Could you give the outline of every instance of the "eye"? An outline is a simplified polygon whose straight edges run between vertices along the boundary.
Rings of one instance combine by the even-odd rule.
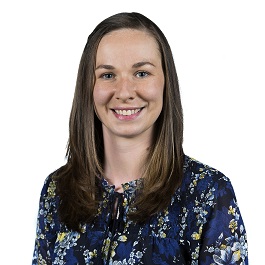
[[[100,78],[106,79],[110,79],[114,78],[114,74],[112,73],[102,73],[104,74],[100,75]]]
[[[136,77],[143,78],[148,76],[149,75],[151,74],[146,71],[139,71],[136,73]]]

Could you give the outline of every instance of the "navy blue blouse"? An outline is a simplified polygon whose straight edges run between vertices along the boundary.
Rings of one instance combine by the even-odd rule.
[[[122,195],[115,192],[115,187],[108,184],[106,180],[102,180],[103,190],[103,200],[99,207],[97,217],[93,223],[83,224],[81,232],[71,231],[59,220],[58,213],[59,198],[56,192],[56,182],[51,174],[45,181],[41,194],[37,222],[37,231],[32,265],[43,264],[75,265],[102,264],[122,265],[129,264],[155,264],[164,265],[173,264],[212,265],[237,264],[248,265],[246,232],[230,180],[219,171],[186,156],[184,167],[184,177],[181,187],[177,189],[167,209],[153,216],[143,224],[137,224],[127,219],[128,208],[135,200],[137,188],[141,186],[142,180],[140,179],[123,184],[124,191]],[[113,217],[113,204],[118,204],[114,218]]]

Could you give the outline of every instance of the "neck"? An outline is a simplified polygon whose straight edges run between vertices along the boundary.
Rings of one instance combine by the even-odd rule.
[[[116,191],[122,191],[121,184],[134,180],[138,179],[142,176],[144,163],[146,159],[148,153],[148,149],[150,145],[150,139],[140,138],[135,139],[131,138],[112,137],[110,138],[106,135],[104,135],[104,169],[105,177],[111,185],[115,185]]]

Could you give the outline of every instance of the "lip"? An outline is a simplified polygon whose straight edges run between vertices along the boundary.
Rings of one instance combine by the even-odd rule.
[[[114,110],[130,110],[141,109],[144,107],[114,107],[110,109]]]
[[[120,120],[125,121],[130,121],[136,119],[141,113],[144,107],[125,107],[127,108],[121,107],[116,107],[118,108],[113,108],[111,109],[115,117]],[[125,111],[126,113],[126,114],[124,113]]]

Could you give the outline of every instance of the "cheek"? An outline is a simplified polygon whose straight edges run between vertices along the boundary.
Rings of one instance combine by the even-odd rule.
[[[161,82],[159,83],[154,83],[144,89],[144,93],[142,95],[143,99],[144,97],[146,101],[153,102],[157,104],[161,104],[162,106],[163,102],[164,85],[165,84]]]
[[[99,86],[95,86],[94,89],[93,94],[94,102],[96,107],[99,106],[101,106],[107,104],[107,103],[110,99],[111,98],[110,94],[108,90],[100,87]]]

